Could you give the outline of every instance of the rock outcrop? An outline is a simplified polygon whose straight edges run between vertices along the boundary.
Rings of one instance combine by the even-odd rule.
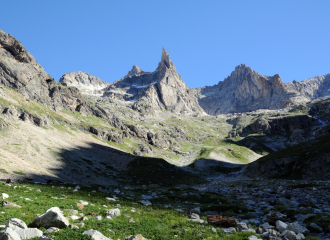
[[[78,88],[82,94],[92,95],[99,96],[103,95],[103,93],[102,89],[106,88],[109,84],[94,76],[88,73],[81,71],[77,71],[79,72],[72,72],[64,74],[60,79],[59,82],[67,85],[68,86],[72,86]]]
[[[68,109],[69,110],[75,110],[79,111],[84,109],[84,103],[77,88],[63,86],[59,84],[47,74],[43,68],[18,40],[1,30],[0,31],[0,84],[17,90],[24,96],[39,102],[54,110]]]
[[[298,102],[305,102],[308,100],[301,97],[297,92],[288,90],[283,83],[279,75],[277,74],[272,77],[261,75],[251,69],[244,64],[241,64],[235,68],[231,75],[224,80],[213,86],[194,89],[195,96],[197,97],[200,105],[208,114],[213,115],[224,114],[229,113],[248,112],[260,109],[280,109],[291,105]]]
[[[162,111],[167,110],[176,113],[184,114],[203,113],[203,109],[199,106],[198,102],[191,89],[189,89],[183,81],[181,77],[177,72],[175,66],[172,62],[169,55],[163,47],[161,59],[156,70],[153,72],[145,72],[136,66],[134,65],[131,71],[123,78],[110,85],[106,90],[103,97],[107,97],[127,101],[134,102],[133,109],[139,110],[147,114],[151,114],[157,111]]]
[[[310,100],[313,100],[320,97],[325,97],[330,96],[330,74],[325,75],[313,77],[313,78],[306,79],[302,81],[296,81],[294,80],[293,82],[285,83],[285,87],[289,90],[298,92],[303,96]]]

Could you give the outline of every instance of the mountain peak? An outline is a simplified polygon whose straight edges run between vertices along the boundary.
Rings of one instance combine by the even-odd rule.
[[[129,71],[125,77],[127,76],[131,76],[141,73],[145,72],[144,71],[136,65],[133,65],[132,69]]]

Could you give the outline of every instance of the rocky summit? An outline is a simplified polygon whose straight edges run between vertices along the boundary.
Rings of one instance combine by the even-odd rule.
[[[0,239],[131,239],[172,239],[303,240],[330,239],[329,149],[330,119],[329,75],[320,76],[299,82],[283,83],[279,75],[269,76],[262,75],[243,64],[236,67],[229,77],[213,86],[189,89],[177,71],[167,51],[163,48],[160,61],[155,71],[151,72],[144,71],[135,65],[124,77],[110,84],[84,71],[65,73],[58,82],[51,77],[16,38],[0,30],[0,179],[4,180],[0,185],[2,202],[0,212]]]
[[[280,109],[300,103],[307,102],[307,100],[295,91],[289,91],[283,83],[279,75],[277,74],[271,77],[262,75],[254,71],[243,63],[235,68],[231,75],[224,80],[213,86],[198,88],[194,90],[196,96],[201,106],[208,114],[213,115],[254,111],[258,109]]]
[[[67,73],[62,76],[59,81],[63,85],[72,86],[77,88],[80,90],[81,94],[85,94],[99,96],[103,95],[103,93],[102,89],[106,88],[109,84],[94,76],[85,72],[79,71],[77,72],[73,72]]]

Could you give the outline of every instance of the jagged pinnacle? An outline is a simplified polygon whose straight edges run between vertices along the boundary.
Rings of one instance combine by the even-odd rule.
[[[171,64],[171,60],[169,55],[164,47],[163,47],[161,59],[161,61],[163,61],[167,67],[168,68],[170,68]]]

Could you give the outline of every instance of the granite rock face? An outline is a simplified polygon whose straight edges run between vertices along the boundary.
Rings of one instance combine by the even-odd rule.
[[[289,91],[283,83],[279,75],[277,74],[271,77],[262,75],[254,71],[243,63],[235,68],[231,75],[224,80],[213,86],[194,89],[195,96],[197,97],[200,105],[208,114],[213,115],[242,112],[248,112],[260,109],[280,109],[291,105],[297,102],[306,102],[307,100],[295,91]],[[291,102],[287,100],[292,99]]]
[[[94,76],[88,73],[81,71],[77,71],[79,72],[73,72],[67,73],[62,76],[59,81],[61,83],[67,84],[68,86],[72,86],[78,88],[82,94],[85,94],[99,96],[103,95],[103,93],[102,89],[106,88],[109,84]]]
[[[1,30],[0,31],[0,84],[17,90],[24,96],[39,102],[54,110],[68,109],[69,110],[78,110],[83,109],[84,104],[79,91],[73,87],[65,87],[58,83],[47,74],[43,68],[18,40]]]
[[[147,114],[152,114],[156,111],[162,111],[167,110],[176,113],[184,114],[203,113],[203,109],[199,106],[198,102],[191,89],[189,89],[183,81],[180,75],[177,73],[176,68],[172,62],[169,55],[163,47],[161,59],[156,70],[153,72],[145,72],[136,66],[134,65],[131,71],[123,78],[116,81],[107,88],[103,96],[106,97],[127,101],[134,102],[133,109],[140,109]],[[143,109],[141,109],[141,105],[143,105]]]

